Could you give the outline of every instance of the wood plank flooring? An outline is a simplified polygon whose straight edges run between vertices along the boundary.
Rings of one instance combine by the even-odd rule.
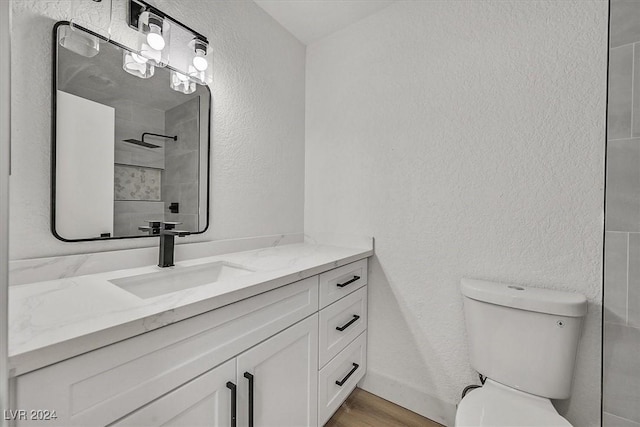
[[[412,427],[442,427],[441,425],[411,411],[358,388],[356,388],[329,421],[325,425],[325,427],[397,427],[401,426]]]

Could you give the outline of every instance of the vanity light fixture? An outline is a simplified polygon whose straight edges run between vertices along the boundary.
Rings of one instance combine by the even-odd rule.
[[[208,66],[208,62],[206,56],[208,45],[204,42],[196,38],[193,41],[193,47],[195,54],[193,58],[192,62],[195,68],[199,71],[203,71],[207,70]]]
[[[188,45],[192,53],[192,59],[188,73],[189,77],[197,83],[203,85],[209,84],[213,82],[213,68],[212,64],[213,60],[212,50],[207,41],[197,37],[195,37]]]
[[[123,69],[128,73],[140,78],[146,79],[152,77],[154,74],[155,68],[148,59],[137,54],[136,53],[123,50]]]
[[[190,94],[195,92],[196,88],[195,83],[187,76],[179,72],[171,70],[171,76],[170,87],[174,90],[186,94]]]
[[[213,82],[213,54],[207,38],[156,8],[143,0],[128,0],[128,26],[138,31],[138,46],[134,49],[153,66],[168,67],[171,71],[171,79],[170,86],[175,90],[188,94],[196,91],[193,82],[204,86]],[[169,46],[172,38],[174,46]],[[175,32],[174,37],[171,36],[170,32]],[[171,50],[171,58],[168,57]]]
[[[58,34],[58,43],[63,47],[82,56],[90,58],[95,56],[99,53],[101,41],[110,39],[111,34],[112,4],[112,0],[93,0],[96,4],[88,2],[71,2],[69,16],[70,16],[69,25],[61,28]],[[90,15],[92,19],[86,19]]]
[[[69,25],[62,28],[58,34],[58,43],[65,48],[82,56],[90,58],[94,57],[99,53],[100,43],[98,37],[81,30],[74,26]]]
[[[146,38],[147,42],[153,49],[161,51],[165,48],[166,44],[163,34],[163,32],[166,36],[166,31],[161,30],[164,25],[164,23],[161,18],[157,17],[153,15],[149,14],[147,27],[148,31]]]
[[[167,66],[169,62],[170,40],[170,32],[171,26],[168,20],[161,17],[151,12],[145,11],[140,14],[138,22],[139,28],[139,54],[150,61],[151,65],[161,67]]]

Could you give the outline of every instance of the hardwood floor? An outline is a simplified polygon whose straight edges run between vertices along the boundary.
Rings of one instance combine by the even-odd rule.
[[[424,417],[363,390],[356,388],[329,421],[325,425],[325,427],[396,427],[400,426],[413,427],[442,427],[441,425]]]

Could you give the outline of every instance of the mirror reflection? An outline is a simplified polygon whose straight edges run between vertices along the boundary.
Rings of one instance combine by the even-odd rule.
[[[140,237],[148,234],[137,229],[151,220],[181,222],[180,229],[195,233],[204,231],[208,224],[208,192],[210,93],[206,86],[195,85],[191,94],[176,90],[175,73],[165,68],[156,67],[152,75],[131,72],[133,54],[110,42],[101,42],[98,55],[87,57],[56,44],[55,78],[54,127],[53,224],[53,233],[63,240],[87,240],[105,238]],[[68,25],[59,25],[56,39],[69,30]]]

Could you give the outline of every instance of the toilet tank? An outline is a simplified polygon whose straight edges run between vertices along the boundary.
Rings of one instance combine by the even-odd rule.
[[[578,343],[581,333],[582,321],[587,309],[587,299],[581,294],[543,289],[472,279],[461,279],[461,290],[463,295],[465,319],[471,363],[474,369],[483,375],[507,386],[529,393],[547,398],[564,399],[570,396],[571,386]]]

